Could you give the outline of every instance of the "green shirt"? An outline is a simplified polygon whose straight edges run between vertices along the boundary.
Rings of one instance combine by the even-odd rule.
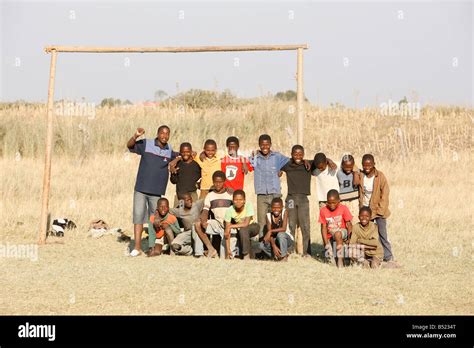
[[[235,223],[241,223],[246,217],[250,217],[251,219],[249,220],[252,220],[254,215],[254,210],[252,205],[250,202],[246,202],[241,212],[237,212],[235,209],[234,205],[230,206],[226,211],[225,214],[224,221],[228,222],[235,221]]]

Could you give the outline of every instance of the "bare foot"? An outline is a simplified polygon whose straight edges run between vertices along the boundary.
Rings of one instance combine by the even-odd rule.
[[[381,264],[380,260],[376,257],[373,257],[370,263],[370,267],[373,268],[379,268]]]
[[[160,244],[158,244],[154,246],[156,247],[151,248],[147,254],[148,257],[152,257],[161,255],[162,251],[162,245]]]

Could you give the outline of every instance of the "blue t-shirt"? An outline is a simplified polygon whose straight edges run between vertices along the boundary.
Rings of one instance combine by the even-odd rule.
[[[254,186],[256,194],[280,194],[281,190],[279,172],[290,159],[278,152],[271,151],[265,158],[259,151],[255,157],[249,157],[249,161],[254,169]]]
[[[155,139],[144,139],[136,142],[135,146],[129,151],[142,156],[140,162],[135,185],[135,190],[146,194],[157,195],[165,195],[169,175],[168,166],[169,162],[177,156],[168,143],[164,148],[162,148],[155,144]]]

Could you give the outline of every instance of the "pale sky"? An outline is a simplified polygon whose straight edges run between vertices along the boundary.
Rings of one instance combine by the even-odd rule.
[[[42,49],[48,45],[130,46],[180,46],[308,43],[309,47],[304,53],[304,78],[305,94],[312,103],[323,105],[338,102],[353,107],[358,94],[358,107],[371,106],[390,100],[397,101],[406,96],[410,100],[417,98],[423,104],[451,104],[473,107],[473,1],[426,2],[386,2],[262,1],[258,2],[172,1],[122,2],[98,1],[77,2],[71,1],[2,1],[0,7],[1,71],[0,101],[46,101],[50,58]],[[164,54],[119,54],[61,53],[58,57],[55,99],[84,100],[97,103],[107,96],[135,101],[153,100],[155,90],[163,90],[171,95],[191,88],[231,90],[239,96],[251,97],[295,88],[296,51],[282,52],[251,52]]]

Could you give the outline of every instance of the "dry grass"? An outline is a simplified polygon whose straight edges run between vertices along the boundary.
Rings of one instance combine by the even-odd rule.
[[[176,148],[180,141],[188,140],[197,145],[208,137],[215,137],[221,147],[228,134],[242,135],[242,148],[253,149],[258,134],[265,131],[273,136],[276,147],[288,153],[290,143],[285,126],[293,123],[293,115],[285,115],[288,105],[261,104],[242,110],[196,112],[187,126],[182,115],[175,116],[171,109],[139,112],[129,117],[120,110],[100,111],[94,121],[79,117],[58,117],[55,124],[58,132],[52,177],[51,209],[53,216],[67,216],[78,223],[78,229],[63,238],[49,238],[46,246],[39,247],[39,261],[0,257],[3,274],[0,295],[1,314],[473,314],[472,233],[472,187],[470,154],[472,110],[443,108],[424,109],[419,120],[394,117],[380,118],[374,110],[352,112],[311,108],[306,123],[307,152],[311,154],[321,149],[337,160],[345,150],[353,150],[358,162],[364,151],[375,153],[378,167],[386,174],[391,185],[391,216],[388,229],[395,255],[402,265],[403,269],[370,271],[353,268],[338,270],[315,259],[291,258],[288,263],[227,261],[164,256],[152,259],[141,257],[132,259],[125,256],[126,245],[117,242],[109,235],[95,241],[86,237],[88,221],[96,217],[104,218],[111,226],[131,230],[132,193],[139,158],[133,155],[125,155],[124,144],[137,126],[143,126],[152,134],[160,123],[168,123],[173,128],[172,143]],[[36,109],[0,111],[0,126],[3,130],[1,166],[2,190],[1,205],[0,244],[24,244],[36,242],[39,220],[42,175],[43,119]],[[319,227],[316,223],[317,208],[313,195],[311,208],[312,239],[317,254],[321,252]],[[400,157],[401,146],[395,130],[399,126],[406,136],[407,158]],[[246,183],[247,192],[253,192],[251,175]],[[274,115],[269,123],[261,115]],[[174,188],[170,185],[167,196],[171,197]],[[230,118],[229,113],[236,113],[240,118]]]

